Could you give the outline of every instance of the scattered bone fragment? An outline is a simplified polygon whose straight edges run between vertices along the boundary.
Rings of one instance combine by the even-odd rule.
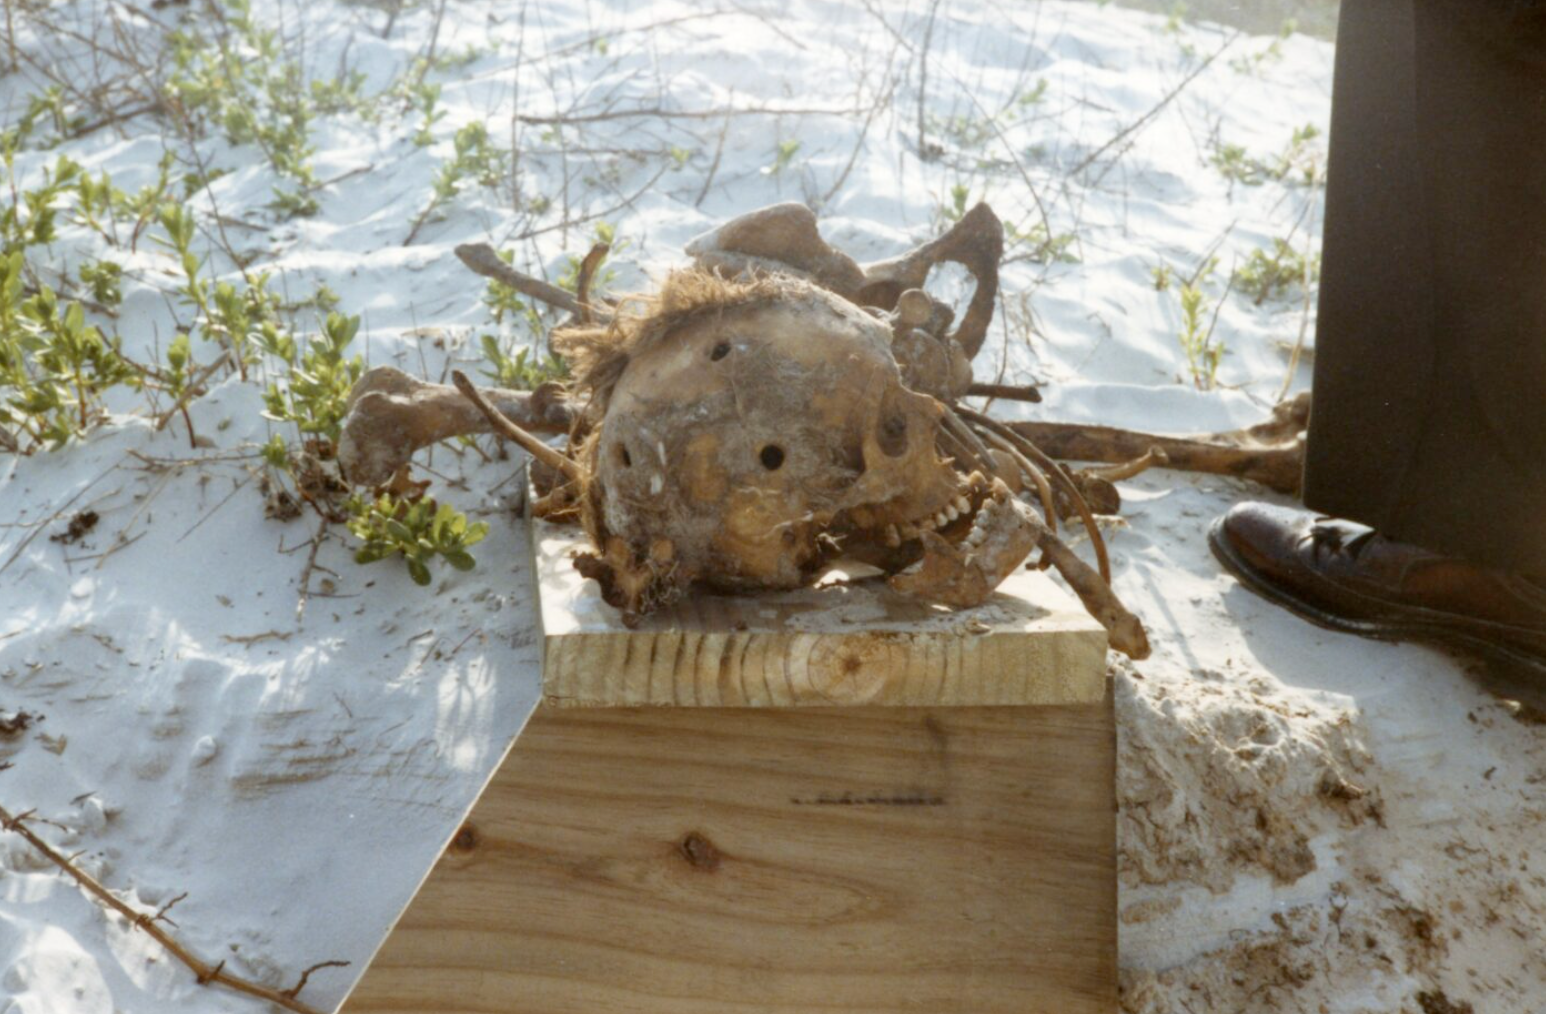
[[[408,464],[415,450],[458,435],[493,432],[495,426],[453,386],[423,382],[393,367],[385,366],[369,370],[355,385],[338,445],[339,463],[351,483],[372,486],[384,484]],[[491,389],[487,393],[500,412],[524,428],[540,432],[565,432],[569,423],[568,402],[558,385],[546,385],[530,393]]]
[[[820,237],[814,213],[802,202],[785,202],[744,214],[688,242],[684,251],[702,268],[729,276],[780,273],[805,278],[847,299],[852,299],[866,279],[854,259],[833,249]]]

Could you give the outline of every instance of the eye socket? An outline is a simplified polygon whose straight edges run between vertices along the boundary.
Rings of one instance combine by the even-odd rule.
[[[784,450],[776,445],[769,444],[763,447],[759,453],[759,459],[764,468],[770,472],[778,470],[784,462],[785,456]]]
[[[908,421],[905,415],[893,415],[884,421],[880,427],[878,435],[878,441],[884,453],[891,457],[899,457],[908,450]]]
[[[729,354],[731,350],[731,344],[724,342],[720,342],[712,349],[710,357],[712,361],[719,361]]]
[[[632,464],[631,456],[626,445],[620,442],[615,445],[616,449],[615,454],[619,464],[624,468],[630,468]]]

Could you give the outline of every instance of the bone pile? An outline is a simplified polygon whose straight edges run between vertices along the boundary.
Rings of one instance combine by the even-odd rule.
[[[973,384],[972,367],[994,313],[1004,230],[989,206],[979,203],[944,235],[898,258],[862,266],[824,242],[808,207],[788,202],[741,216],[688,244],[692,265],[671,273],[657,293],[613,303],[591,298],[589,282],[606,249],[598,246],[584,261],[574,295],[517,272],[480,243],[456,251],[470,268],[571,313],[551,339],[577,379],[527,392],[476,388],[458,373],[455,387],[422,382],[388,366],[369,371],[353,391],[338,458],[350,483],[406,490],[413,451],[452,436],[496,431],[533,454],[538,516],[583,524],[593,548],[575,563],[630,624],[697,588],[743,593],[808,586],[840,558],[874,566],[900,592],[960,609],[979,605],[1033,553],[1062,576],[1122,653],[1141,659],[1150,651],[1143,627],[1112,593],[1107,549],[1085,493],[1099,477],[1073,475],[1014,427],[971,408],[963,400],[988,389]],[[951,307],[923,291],[930,270],[948,260],[965,266],[976,288],[959,324]],[[1078,517],[1092,548],[1096,566],[1085,563],[1058,535],[1060,515]],[[567,434],[567,449],[555,451],[536,434]]]

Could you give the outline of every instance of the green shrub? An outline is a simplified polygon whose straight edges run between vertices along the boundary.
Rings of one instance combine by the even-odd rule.
[[[355,495],[347,502],[348,528],[361,542],[353,557],[358,564],[367,564],[394,556],[401,556],[412,579],[419,585],[428,585],[432,579],[428,563],[438,555],[457,570],[472,570],[476,562],[467,548],[485,539],[488,529],[487,522],[469,523],[464,515],[447,504],[425,499],[414,502],[385,495],[372,500]]]
[[[26,454],[40,447],[56,448],[83,434],[104,411],[103,398],[108,389],[121,384],[138,385],[140,376],[121,356],[117,339],[107,340],[95,326],[87,324],[80,303],[61,304],[52,289],[41,285],[34,297],[22,299],[24,258],[19,249],[0,261],[0,390],[5,398],[0,408],[0,425],[5,426],[5,445]]]

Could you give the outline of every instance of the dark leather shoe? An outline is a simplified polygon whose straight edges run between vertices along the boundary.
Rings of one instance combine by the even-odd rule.
[[[1257,503],[1241,503],[1228,512],[1210,529],[1209,542],[1218,560],[1248,588],[1311,621],[1332,629],[1392,640],[1414,639],[1470,650],[1510,667],[1522,667],[1546,675],[1546,589],[1531,580],[1385,538],[1370,528],[1304,511]]]

